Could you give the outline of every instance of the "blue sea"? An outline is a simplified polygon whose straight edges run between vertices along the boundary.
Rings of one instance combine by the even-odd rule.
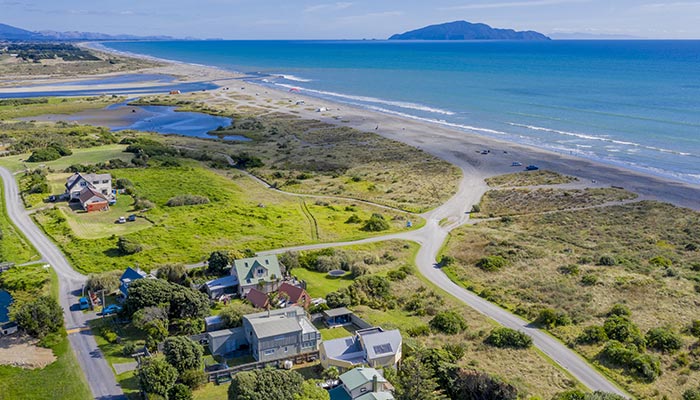
[[[203,64],[251,74],[258,83],[286,90],[298,87],[302,93],[360,106],[379,111],[442,124],[471,133],[499,138],[618,165],[700,185],[700,41],[562,41],[540,42],[399,42],[377,41],[170,41],[166,42],[117,42],[103,44],[116,50],[191,63]]]

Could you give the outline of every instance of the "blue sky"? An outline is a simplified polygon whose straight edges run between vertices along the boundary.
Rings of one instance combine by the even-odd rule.
[[[251,39],[339,39],[384,38],[390,35],[430,24],[464,19],[473,22],[484,22],[496,27],[537,30],[544,33],[569,32],[629,35],[652,38],[700,38],[700,0],[421,0],[349,0],[345,1],[281,0],[126,0],[113,1],[99,0],[0,0],[0,22],[33,30],[71,30],[148,35],[192,36],[202,38]]]

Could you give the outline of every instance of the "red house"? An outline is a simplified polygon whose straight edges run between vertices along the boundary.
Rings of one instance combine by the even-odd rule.
[[[307,292],[303,288],[292,285],[286,282],[283,282],[278,289],[279,296],[285,298],[287,302],[286,306],[299,306],[307,310],[311,303],[311,298]]]

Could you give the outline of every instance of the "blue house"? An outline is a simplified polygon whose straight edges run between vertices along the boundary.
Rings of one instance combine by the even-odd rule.
[[[137,280],[145,278],[151,276],[140,269],[133,269],[129,266],[125,271],[120,278],[120,283],[119,290],[125,299],[128,295],[128,288],[131,283]]]

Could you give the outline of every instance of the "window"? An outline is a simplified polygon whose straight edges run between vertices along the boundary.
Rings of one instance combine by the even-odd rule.
[[[287,353],[288,352],[288,348],[286,345],[284,348],[284,352]]]
[[[270,355],[274,354],[275,350],[273,349],[267,349],[269,350],[265,350],[264,353],[266,355]]]
[[[257,274],[259,275],[263,275],[265,271],[264,269],[260,268],[257,270]]]

